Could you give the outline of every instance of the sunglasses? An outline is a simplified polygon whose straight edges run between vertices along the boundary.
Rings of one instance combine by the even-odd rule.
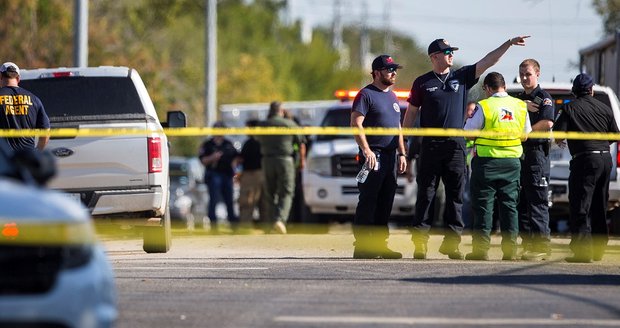
[[[450,49],[443,51],[442,53],[447,56],[448,55],[453,55],[454,53],[454,51]]]
[[[398,70],[396,69],[398,68],[392,67],[388,68],[381,69],[384,70],[390,73],[394,73]]]

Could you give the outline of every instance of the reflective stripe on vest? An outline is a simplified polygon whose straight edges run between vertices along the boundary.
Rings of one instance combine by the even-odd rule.
[[[495,132],[502,134],[495,137],[476,138],[475,143],[478,156],[483,157],[506,158],[519,158],[523,152],[520,137],[523,131],[527,114],[527,108],[525,102],[509,96],[504,97],[491,97],[479,102],[484,114],[485,119],[483,130]]]

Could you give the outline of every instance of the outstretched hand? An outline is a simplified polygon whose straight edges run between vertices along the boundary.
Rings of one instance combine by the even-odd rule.
[[[514,37],[509,40],[511,45],[525,46],[525,39],[531,37],[529,36],[516,36],[518,37]]]

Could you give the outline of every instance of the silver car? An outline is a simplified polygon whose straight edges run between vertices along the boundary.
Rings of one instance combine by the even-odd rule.
[[[112,269],[101,246],[96,241],[94,228],[88,211],[78,202],[59,192],[44,189],[40,185],[52,176],[53,158],[34,152],[11,155],[0,138],[0,327],[42,326],[65,327],[111,327],[117,317],[116,294]]]

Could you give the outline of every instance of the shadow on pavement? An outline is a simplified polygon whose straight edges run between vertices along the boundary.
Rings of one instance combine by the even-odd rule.
[[[403,281],[422,283],[449,284],[452,285],[489,285],[493,284],[502,285],[518,285],[525,284],[530,285],[534,284],[547,285],[580,285],[603,286],[620,286],[620,275],[604,274],[586,275],[564,274],[523,275],[483,275],[463,276],[443,277],[421,278],[411,278],[403,279]]]

